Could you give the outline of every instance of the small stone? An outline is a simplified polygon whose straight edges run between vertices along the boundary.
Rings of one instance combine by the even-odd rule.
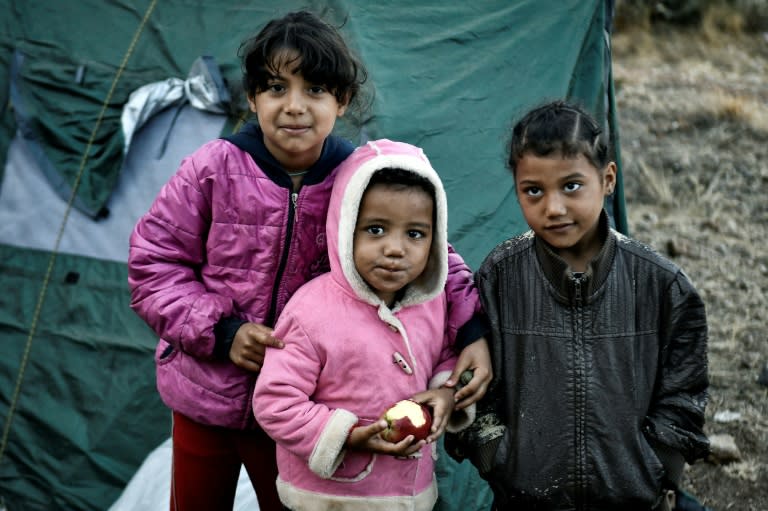
[[[714,232],[719,232],[720,230],[720,226],[715,221],[707,219],[702,224],[702,228],[710,230]]]
[[[708,458],[709,461],[716,464],[725,464],[742,459],[741,455],[733,437],[727,434],[721,434],[719,435],[713,435],[709,437],[710,445],[710,454]]]
[[[644,223],[649,224],[652,226],[658,223],[658,216],[653,212],[647,211],[642,213],[641,217]]]
[[[757,383],[763,386],[768,387],[768,362],[764,364],[763,364],[762,368],[759,374],[757,379]]]
[[[683,241],[672,239],[668,239],[665,244],[665,248],[668,255],[673,258],[677,257],[681,255],[687,255],[689,252],[689,246]]]
[[[742,418],[741,413],[728,410],[726,410],[715,413],[714,418],[715,422],[724,423],[736,421]]]

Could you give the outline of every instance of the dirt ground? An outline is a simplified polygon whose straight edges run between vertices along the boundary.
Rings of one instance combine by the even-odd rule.
[[[615,27],[613,37],[613,64],[630,235],[652,245],[678,263],[689,275],[706,302],[710,328],[709,345],[710,396],[705,429],[708,435],[730,435],[739,449],[740,459],[728,462],[700,461],[686,468],[682,487],[713,510],[768,511],[768,387],[758,384],[758,376],[768,361],[768,118],[768,29],[746,31],[723,17],[684,27],[669,23],[654,23],[647,26]]]

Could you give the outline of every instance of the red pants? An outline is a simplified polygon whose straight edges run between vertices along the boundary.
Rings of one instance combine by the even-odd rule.
[[[232,510],[241,466],[245,466],[256,494],[260,511],[282,511],[283,507],[278,498],[275,484],[277,473],[274,442],[260,429],[245,431],[234,430],[200,424],[180,414],[173,412],[173,456],[170,507],[171,511],[217,511]]]

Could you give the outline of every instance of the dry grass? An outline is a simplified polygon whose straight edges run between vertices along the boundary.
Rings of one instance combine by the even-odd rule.
[[[614,71],[626,199],[631,235],[659,249],[683,267],[697,286],[707,306],[710,328],[710,403],[707,410],[707,434],[732,434],[743,455],[740,461],[730,464],[695,463],[686,473],[684,487],[715,511],[730,509],[765,511],[768,507],[768,389],[755,383],[760,366],[768,362],[768,330],[765,319],[768,303],[768,169],[768,44],[762,33],[750,32],[754,19],[762,19],[747,10],[763,5],[768,15],[768,2],[741,0],[744,10],[725,10],[726,1],[712,2],[696,23],[679,25],[648,20],[618,27],[613,38]],[[713,419],[716,411],[739,411],[741,420],[721,424]]]
[[[662,21],[675,23],[680,25],[697,26],[709,34],[719,37],[723,35],[746,32],[760,32],[768,29],[768,1],[763,0],[616,0],[615,29],[620,32],[636,28],[643,31],[649,30],[653,24]]]

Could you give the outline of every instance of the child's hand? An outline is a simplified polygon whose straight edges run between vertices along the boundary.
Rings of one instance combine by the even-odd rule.
[[[474,374],[471,381],[455,393],[456,410],[460,410],[480,400],[486,392],[493,376],[489,347],[485,338],[481,338],[462,349],[453,372],[443,386],[450,387],[455,387],[462,373],[467,370],[472,370]]]
[[[281,348],[285,345],[282,340],[277,339],[272,335],[273,329],[263,325],[255,323],[244,323],[237,331],[234,337],[229,356],[234,364],[244,369],[255,372],[259,372],[263,366],[265,351],[268,346],[277,348]]]
[[[393,443],[386,440],[381,437],[381,432],[387,428],[387,422],[384,420],[379,420],[368,426],[358,426],[352,429],[346,441],[346,446],[352,449],[361,450],[383,454],[407,457],[417,452],[427,443],[423,440],[414,443],[414,436],[410,435],[397,443]]]
[[[452,388],[443,387],[435,389],[431,389],[417,394],[410,398],[419,403],[426,405],[432,409],[432,426],[430,431],[430,435],[426,438],[426,442],[429,443],[436,441],[445,431],[450,415],[454,409],[454,396],[455,392]]]

